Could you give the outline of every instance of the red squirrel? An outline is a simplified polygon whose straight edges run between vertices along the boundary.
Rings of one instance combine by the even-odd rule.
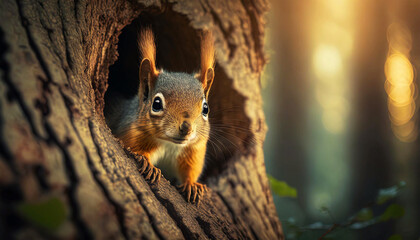
[[[198,202],[207,190],[206,186],[197,182],[204,165],[207,142],[209,138],[210,128],[208,117],[209,111],[208,98],[214,77],[214,52],[213,39],[210,32],[203,33],[201,39],[201,70],[195,74],[190,74],[179,72],[168,72],[156,69],[156,50],[153,31],[147,28],[140,32],[138,43],[142,58],[139,69],[139,86],[138,95],[130,99],[124,98],[113,102],[106,114],[108,124],[115,135],[132,151],[145,157],[146,161],[140,171],[145,177],[153,182],[160,179],[160,170],[154,166],[161,168],[164,176],[169,179],[175,178],[181,183],[180,190],[186,194],[187,202]]]

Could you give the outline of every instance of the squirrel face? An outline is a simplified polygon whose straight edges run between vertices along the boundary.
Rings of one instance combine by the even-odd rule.
[[[142,116],[147,116],[148,120],[152,123],[154,135],[156,139],[172,142],[172,143],[184,145],[207,139],[209,134],[210,128],[208,120],[209,109],[204,90],[200,81],[191,74],[181,73],[169,73],[161,71],[157,77],[154,86],[147,95],[147,98],[143,98],[145,101],[141,108]]]
[[[205,143],[208,139],[210,128],[208,121],[209,108],[207,102],[208,95],[214,78],[214,55],[213,40],[210,33],[206,33],[202,35],[201,48],[201,68],[199,73],[195,74],[189,74],[180,72],[176,73],[169,73],[162,70],[158,71],[156,68],[156,48],[152,31],[150,29],[146,29],[141,32],[139,41],[139,45],[143,58],[140,64],[139,71],[139,78],[140,82],[138,95],[140,103],[139,115],[137,124],[133,125],[134,130],[132,135],[128,134],[127,141],[145,141],[144,146],[139,148],[151,148],[156,144],[155,140],[160,141],[168,141],[177,144],[191,144],[204,139]]]

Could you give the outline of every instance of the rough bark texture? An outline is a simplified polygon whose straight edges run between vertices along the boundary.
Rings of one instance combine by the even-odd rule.
[[[260,93],[260,74],[265,61],[263,50],[263,15],[268,5],[264,0],[206,1],[108,1],[60,0],[56,1],[2,0],[0,4],[0,219],[0,235],[9,238],[74,238],[123,239],[282,239],[282,229],[275,210],[266,176],[262,151],[262,141],[254,141],[264,138],[266,130]],[[175,20],[171,28],[174,34],[178,28],[187,32],[207,28],[214,32],[217,57],[216,77],[210,103],[213,112],[217,113],[213,121],[229,128],[219,140],[230,144],[219,158],[216,150],[204,174],[203,181],[212,189],[199,206],[187,203],[174,186],[164,179],[157,184],[150,184],[137,172],[138,160],[125,150],[106,125],[103,116],[104,96],[108,86],[108,70],[118,57],[117,49],[118,37],[124,27],[143,14],[152,14],[154,19],[166,18],[168,24],[177,17],[187,22],[188,28],[178,27]],[[18,212],[18,207],[24,204],[36,204],[54,198],[65,206],[66,218],[55,230],[49,230],[41,227]],[[175,56],[165,56],[173,62],[166,65],[177,70]],[[240,124],[245,128],[234,128]]]

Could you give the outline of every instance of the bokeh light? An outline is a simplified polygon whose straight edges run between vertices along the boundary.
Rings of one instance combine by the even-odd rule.
[[[415,101],[416,95],[416,86],[413,81],[414,77],[414,72],[413,67],[409,59],[412,46],[412,39],[410,30],[401,24],[393,23],[388,28],[387,34],[389,46],[389,50],[387,59],[385,63],[385,69],[386,81],[384,86],[388,96],[388,103],[389,117],[392,125],[392,129],[396,137],[403,142],[411,142],[417,139],[417,130],[415,114],[416,110],[416,105]]]

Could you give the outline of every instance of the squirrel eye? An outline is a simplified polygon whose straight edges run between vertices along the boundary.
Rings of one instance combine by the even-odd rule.
[[[207,103],[206,102],[203,104],[203,108],[202,113],[204,116],[208,116],[207,115],[209,111],[209,108]]]
[[[162,101],[160,97],[155,97],[153,101],[152,108],[152,109],[154,112],[158,112],[163,110],[163,106]]]

